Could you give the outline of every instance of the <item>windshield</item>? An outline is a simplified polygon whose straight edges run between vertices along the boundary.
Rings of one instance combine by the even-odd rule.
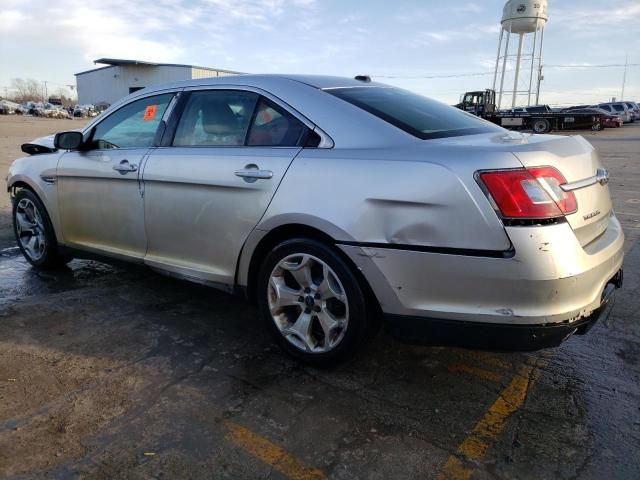
[[[367,86],[367,87],[332,88],[324,91],[362,109],[420,139],[431,139],[502,131],[502,128],[468,113],[420,95],[399,88]]]

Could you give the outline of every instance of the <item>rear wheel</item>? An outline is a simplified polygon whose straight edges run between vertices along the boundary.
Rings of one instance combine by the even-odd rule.
[[[258,304],[262,318],[278,343],[285,351],[300,360],[317,365],[328,365],[343,359],[354,353],[367,336],[367,309],[364,292],[349,265],[330,247],[316,240],[301,238],[285,241],[274,247],[267,255],[261,267],[257,286]]]
[[[551,129],[551,125],[549,121],[549,120],[542,118],[538,119],[535,119],[533,123],[532,128],[533,132],[537,134],[541,134],[548,133]]]
[[[43,204],[35,194],[27,189],[22,189],[16,195],[13,206],[13,222],[15,238],[22,253],[29,263],[37,268],[48,269],[59,267],[65,264],[69,260],[59,254],[55,234],[49,217]]]

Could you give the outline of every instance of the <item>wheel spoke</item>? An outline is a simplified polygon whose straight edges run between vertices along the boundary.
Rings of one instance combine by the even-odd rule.
[[[313,285],[313,281],[311,273],[311,269],[312,261],[308,255],[304,255],[299,263],[285,262],[282,263],[282,267],[290,272],[300,287],[304,289]]]
[[[29,221],[24,213],[20,212],[16,212],[16,220],[18,224],[20,233],[31,232],[33,231],[33,227],[34,227],[33,223]]]
[[[323,299],[331,298],[335,298],[344,304],[346,302],[346,298],[343,292],[338,290],[340,288],[337,282],[332,277],[333,274],[329,268],[325,263],[323,266],[323,279],[318,288],[318,291],[321,295]]]
[[[308,351],[312,351],[315,347],[315,343],[312,338],[311,333],[312,318],[311,314],[302,311],[296,320],[294,324],[289,327],[284,333],[287,334],[294,335],[304,342],[305,347]]]
[[[287,286],[284,281],[284,278],[280,276],[276,277],[272,276],[270,282],[272,290],[275,295],[275,301],[271,302],[271,309],[272,313],[279,313],[283,307],[291,306],[300,304],[299,298],[302,293],[302,289],[296,290]]]
[[[40,229],[44,229],[44,228],[41,216],[38,210],[34,210],[35,213],[34,218],[34,222]]]
[[[328,340],[333,330],[341,325],[341,321],[337,319],[324,307],[321,311],[316,314],[316,318],[317,318],[322,328],[325,335],[325,340]]]
[[[32,258],[37,258],[35,247],[37,239],[37,235],[31,235],[27,242],[23,245],[24,247]]]

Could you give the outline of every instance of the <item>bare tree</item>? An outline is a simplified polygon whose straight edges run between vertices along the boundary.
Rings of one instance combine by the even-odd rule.
[[[29,101],[42,101],[46,100],[44,97],[44,89],[42,84],[36,80],[30,79],[15,78],[11,80],[11,89],[14,91],[13,100],[19,103],[23,103]]]

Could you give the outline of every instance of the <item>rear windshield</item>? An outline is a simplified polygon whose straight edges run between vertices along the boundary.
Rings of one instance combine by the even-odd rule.
[[[333,88],[324,91],[352,104],[421,139],[430,139],[486,133],[502,131],[502,128],[468,113],[441,103],[405,90],[391,87],[380,87],[369,86],[365,87]]]

